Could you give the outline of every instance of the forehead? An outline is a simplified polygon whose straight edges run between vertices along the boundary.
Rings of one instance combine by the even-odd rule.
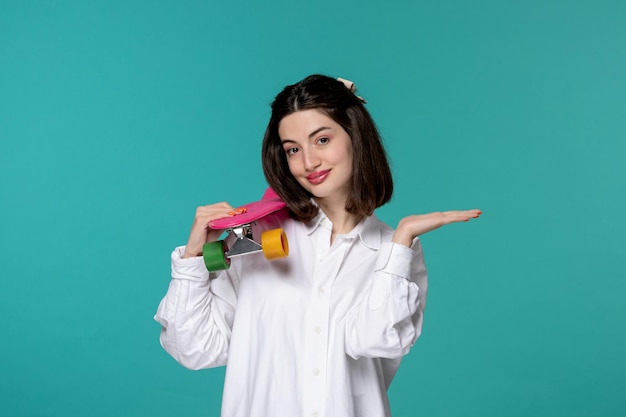
[[[313,132],[322,127],[333,129],[341,128],[342,127],[326,114],[320,110],[316,109],[308,109],[306,110],[298,111],[285,116],[280,122],[278,128],[278,132],[281,139],[294,139],[305,138]]]

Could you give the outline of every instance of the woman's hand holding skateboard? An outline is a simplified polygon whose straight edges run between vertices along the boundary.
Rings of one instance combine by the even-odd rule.
[[[202,256],[203,245],[208,242],[217,241],[224,230],[215,230],[210,228],[209,222],[213,220],[228,217],[233,210],[232,206],[225,202],[202,206],[197,208],[193,224],[191,229],[183,258]]]

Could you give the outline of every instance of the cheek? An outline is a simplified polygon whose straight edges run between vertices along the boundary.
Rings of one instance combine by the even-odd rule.
[[[348,145],[347,144],[344,148],[334,154],[334,161],[332,161],[336,164],[343,164],[347,165],[352,166],[352,162],[353,156],[352,147]]]

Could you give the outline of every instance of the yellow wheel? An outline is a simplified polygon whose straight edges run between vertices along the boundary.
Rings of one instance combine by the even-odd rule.
[[[282,228],[268,230],[263,232],[261,238],[261,243],[264,255],[269,260],[280,259],[288,256],[289,250],[286,234]]]

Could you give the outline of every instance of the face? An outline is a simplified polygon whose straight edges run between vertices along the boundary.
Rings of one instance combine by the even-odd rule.
[[[291,173],[302,187],[311,193],[318,200],[329,200],[344,204],[351,185],[353,156],[351,139],[345,130],[335,121],[319,110],[311,109],[293,113],[283,118],[279,125],[279,134]]]

